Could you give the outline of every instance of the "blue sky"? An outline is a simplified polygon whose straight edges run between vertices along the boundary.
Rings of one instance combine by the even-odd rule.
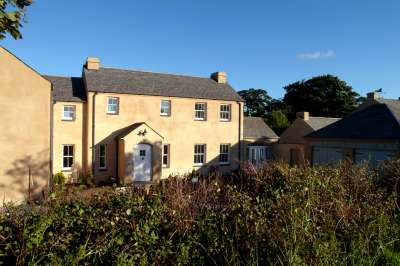
[[[208,76],[212,72],[222,70],[227,72],[229,81],[235,89],[260,88],[267,90],[270,95],[276,98],[282,97],[284,93],[283,87],[291,82],[326,73],[337,75],[362,95],[375,88],[383,88],[385,98],[399,98],[400,92],[400,0],[379,1],[373,0],[301,0],[250,1],[180,0],[136,1],[72,0],[68,1],[36,0],[28,10],[27,22],[22,29],[23,39],[15,41],[10,37],[0,43],[41,73],[68,76],[79,76],[86,56],[98,56],[104,66],[203,76]]]

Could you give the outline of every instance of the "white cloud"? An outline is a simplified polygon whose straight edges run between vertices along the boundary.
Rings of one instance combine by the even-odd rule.
[[[296,57],[301,60],[317,60],[327,58],[331,58],[335,57],[335,52],[332,50],[329,50],[325,51],[319,51],[303,53],[298,54]]]

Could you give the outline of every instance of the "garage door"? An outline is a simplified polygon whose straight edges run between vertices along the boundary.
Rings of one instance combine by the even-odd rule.
[[[342,150],[337,148],[323,147],[313,147],[313,165],[320,165],[335,164],[339,162],[343,159],[343,155]]]

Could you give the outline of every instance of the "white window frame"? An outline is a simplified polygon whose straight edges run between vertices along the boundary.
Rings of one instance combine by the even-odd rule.
[[[107,168],[107,145],[105,144],[100,144],[99,147],[99,169],[102,170],[106,170]],[[101,158],[103,158],[104,156],[104,164],[102,167],[101,162]],[[101,151],[103,146],[104,148],[104,154],[102,155]]]
[[[227,122],[231,121],[231,104],[220,104],[220,121]],[[227,108],[227,110],[223,110],[226,106]],[[225,115],[228,117],[223,117]]]
[[[75,145],[71,144],[63,144],[62,147],[62,170],[64,171],[68,171],[72,170],[75,160],[74,161],[75,151]],[[65,167],[64,164],[64,158],[72,158],[72,163],[70,167]],[[72,155],[64,155],[64,148],[67,147],[72,147]]]
[[[168,168],[170,165],[170,144],[163,144],[162,151],[162,165],[164,168]],[[167,160],[166,164],[164,163],[164,159],[166,156]],[[167,153],[165,153],[165,146],[167,149]]]
[[[119,113],[119,97],[111,96],[110,95],[107,99],[107,114],[113,114],[115,115]],[[115,106],[115,110],[111,110],[110,108],[111,106]],[[111,101],[113,100],[117,101],[115,103],[113,102],[110,103],[110,101]]]
[[[229,165],[230,163],[230,155],[231,145],[227,143],[221,143],[220,145],[219,162],[220,165]],[[221,155],[226,155],[227,157],[227,161],[221,161]],[[227,151],[223,150],[223,148],[227,148]]]
[[[194,165],[197,166],[201,166],[205,164],[206,162],[206,144],[195,144],[194,147]],[[199,152],[197,148],[201,146],[203,146],[203,152]],[[202,158],[202,162],[197,162],[199,161],[195,159],[197,158]],[[201,157],[198,157],[199,156]]]
[[[170,116],[171,114],[171,101],[169,100],[161,100],[160,105],[160,116]],[[168,109],[166,113],[163,106],[163,103],[168,103]]]
[[[196,102],[195,105],[195,109],[194,120],[201,121],[205,121],[207,118],[207,103],[205,102]],[[205,114],[203,116],[203,118],[197,115],[201,113]],[[203,109],[198,108],[198,106],[203,106]]]
[[[74,121],[76,118],[76,106],[74,105],[64,105],[62,111],[62,120],[67,121]],[[65,116],[66,112],[73,115],[71,116],[73,117],[67,116]],[[66,110],[66,109],[70,109],[71,110]]]

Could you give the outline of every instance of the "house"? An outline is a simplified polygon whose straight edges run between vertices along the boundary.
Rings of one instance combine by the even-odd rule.
[[[316,117],[310,116],[309,112],[299,112],[296,114],[297,118],[281,135],[278,144],[274,146],[274,152],[276,159],[285,162],[292,164],[302,164],[306,162],[311,160],[311,151],[310,147],[304,137],[309,134],[340,120],[340,118],[322,117]]]
[[[98,58],[89,57],[84,65],[81,77],[67,77],[40,75],[5,49],[1,47],[0,60],[0,103],[4,111],[0,115],[5,126],[0,141],[0,154],[2,162],[0,166],[0,178],[2,187],[1,196],[10,199],[25,199],[29,190],[29,174],[36,184],[40,178],[46,183],[40,186],[44,191],[53,173],[63,172],[70,182],[75,182],[81,173],[91,172],[97,184],[106,184],[118,181],[127,184],[134,182],[155,182],[172,175],[188,173],[194,171],[204,174],[213,169],[223,172],[229,172],[238,168],[244,159],[243,134],[243,100],[228,83],[226,72],[215,72],[209,77],[197,77],[102,67]],[[40,159],[43,173],[36,171],[31,162]],[[9,191],[15,182],[16,193]]]
[[[357,164],[367,162],[373,166],[377,165],[380,161],[388,159],[394,156],[399,152],[400,146],[400,100],[395,100],[381,99],[377,93],[369,93],[366,102],[355,111],[347,117],[322,129],[305,136],[312,149],[312,161],[314,165],[325,164],[333,164],[343,160],[348,160]]]
[[[51,175],[50,153],[51,149],[51,83],[30,67],[17,58],[4,48],[0,46],[0,107],[2,111],[0,115],[2,123],[0,138],[0,201],[7,201],[10,199],[17,199],[40,196],[43,190],[47,185]]]
[[[244,147],[246,151],[246,155],[245,159],[255,164],[259,163],[265,160],[271,159],[271,152],[273,144],[277,142],[279,138],[276,134],[265,122],[263,118],[259,117],[244,117],[244,138]]]

